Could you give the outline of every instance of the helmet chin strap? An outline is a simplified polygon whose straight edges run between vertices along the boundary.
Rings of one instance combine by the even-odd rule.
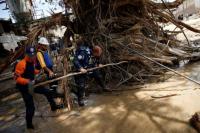
[[[38,49],[43,50],[47,50],[46,46],[42,45],[44,44],[39,44],[39,45]]]

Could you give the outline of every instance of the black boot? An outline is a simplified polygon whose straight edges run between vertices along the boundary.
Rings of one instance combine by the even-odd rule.
[[[79,106],[83,107],[85,105],[84,102],[83,98],[78,98],[78,102]]]
[[[102,79],[103,78],[97,78],[98,80],[97,81],[99,85],[100,85],[102,89],[101,88],[100,92],[112,92],[112,90],[111,90],[107,87],[105,83]]]
[[[107,87],[104,87],[103,90],[105,92],[112,92],[112,90]]]
[[[85,87],[83,86],[81,87],[80,88],[79,86],[77,95],[78,99],[78,103],[80,107],[81,105],[81,107],[85,105],[84,103],[84,99],[83,99],[85,91]]]
[[[53,96],[52,94],[53,98],[64,98],[66,96],[63,94],[59,93],[55,93]]]
[[[30,124],[27,124],[27,129],[34,129],[34,127],[32,123],[28,123]]]
[[[57,111],[55,110],[60,109],[64,108],[64,105],[62,104],[58,105],[51,106],[51,111]]]

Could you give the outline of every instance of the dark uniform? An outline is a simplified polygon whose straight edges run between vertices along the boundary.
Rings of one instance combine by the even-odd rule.
[[[86,45],[81,45],[76,51],[75,53],[74,62],[75,69],[78,71],[82,68],[86,69],[94,67],[98,65],[99,65],[100,62],[99,59],[95,58],[92,59],[92,51],[90,47]],[[83,99],[84,94],[85,90],[87,76],[94,78],[100,86],[104,89],[105,87],[105,85],[103,81],[99,71],[97,70],[95,70],[91,72],[86,73],[88,74],[83,74],[75,76],[75,82],[77,85],[78,86],[77,89],[78,102],[80,106],[84,106]]]

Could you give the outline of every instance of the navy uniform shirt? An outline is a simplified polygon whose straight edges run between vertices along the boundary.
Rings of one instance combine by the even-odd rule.
[[[76,70],[79,70],[81,68],[85,68],[85,69],[89,68],[94,67],[98,64],[99,64],[99,59],[95,58],[92,59],[92,51],[90,47],[89,46],[85,46],[83,45],[81,46],[76,50],[74,60],[74,65]]]

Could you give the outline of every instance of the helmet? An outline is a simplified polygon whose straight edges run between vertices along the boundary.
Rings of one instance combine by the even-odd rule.
[[[48,42],[47,38],[43,37],[40,37],[38,43],[41,44],[48,46],[49,46],[49,42]]]
[[[101,56],[102,52],[102,48],[100,46],[96,45],[93,47],[93,55],[97,57]]]
[[[36,49],[34,47],[30,46],[28,46],[27,48],[26,46],[26,51],[25,51],[28,56],[31,57],[35,56],[36,54]]]

